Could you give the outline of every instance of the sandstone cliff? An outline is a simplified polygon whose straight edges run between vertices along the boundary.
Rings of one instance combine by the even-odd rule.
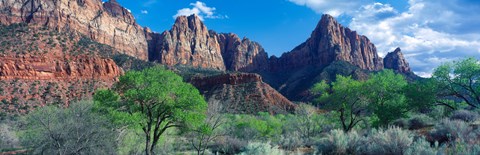
[[[4,56],[0,56],[0,80],[22,79],[23,80],[57,80],[80,79],[110,80],[114,80],[123,73],[122,69],[118,67],[112,59],[105,59],[86,56],[64,57],[59,58],[45,57],[38,57],[30,55],[26,55],[22,56],[12,57]]]
[[[212,105],[219,102],[223,112],[234,113],[240,113],[257,114],[258,112],[285,113],[292,112],[296,106],[296,105],[291,102],[267,84],[263,82],[261,77],[257,74],[245,73],[235,73],[233,74],[226,74],[209,77],[196,78],[192,79],[191,83],[198,88],[205,96],[208,102]]]
[[[260,44],[252,41],[247,38],[240,39],[236,34],[230,33],[224,33],[216,35],[218,36],[221,49],[225,64],[227,70],[236,71],[250,72],[261,71],[268,69],[268,55]]]
[[[148,50],[144,29],[136,23],[132,14],[126,9],[120,6],[115,0],[111,0],[102,4],[102,0],[12,0],[0,0],[0,21],[2,24],[9,25],[16,23],[28,23],[32,26],[42,27],[45,26],[62,32],[75,31],[79,32],[84,35],[97,42],[109,45],[129,55],[140,59],[147,60]]]
[[[107,88],[112,86],[123,71],[111,57],[116,53],[111,47],[97,43],[75,33],[63,32],[28,26],[25,24],[12,24],[8,26],[0,25],[0,41],[2,45],[0,49],[0,102],[0,111],[16,113],[22,113],[27,112],[37,107],[52,104],[56,104],[67,105],[72,102],[91,98],[92,93],[98,88]]]
[[[384,65],[385,69],[391,69],[398,72],[403,73],[410,73],[411,71],[411,70],[408,63],[404,57],[402,53],[400,48],[396,48],[393,52],[388,53],[384,59]]]
[[[345,61],[366,70],[379,70],[383,69],[382,59],[378,56],[375,45],[371,43],[367,37],[357,34],[357,32],[344,27],[340,24],[330,15],[323,15],[315,30],[314,30],[309,39],[289,52],[283,54],[280,58],[272,57],[270,63],[270,67],[272,71],[290,70],[310,66],[323,67],[335,61]]]
[[[149,33],[147,36],[151,53],[149,55],[149,60],[172,66],[175,65],[188,65],[196,67],[208,68],[222,70],[239,71],[252,72],[250,71],[264,70],[268,68],[268,55],[262,47],[257,43],[245,38],[241,40],[236,34],[218,34],[213,31],[209,31],[199,17],[195,15],[189,16],[181,16],[177,18],[171,30],[163,32],[162,34]]]
[[[188,17],[184,16],[181,16],[177,18],[171,30],[163,32],[159,37],[154,52],[150,54],[150,61],[157,61],[160,63],[168,65],[187,65],[205,68],[212,68],[221,70],[225,70],[225,67],[221,53],[221,49],[218,43],[217,37],[213,35],[210,35],[207,28],[197,15],[193,15]]]

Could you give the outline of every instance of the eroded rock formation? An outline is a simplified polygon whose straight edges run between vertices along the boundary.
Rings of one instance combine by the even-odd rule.
[[[409,64],[404,57],[402,53],[400,48],[396,48],[393,52],[388,53],[384,59],[384,63],[385,69],[391,69],[398,72],[403,73],[408,73],[412,72],[409,66]]]
[[[44,26],[61,31],[77,31],[95,41],[112,46],[118,50],[124,52],[129,55],[140,59],[147,60],[148,56],[148,50],[147,43],[143,27],[136,24],[134,17],[127,9],[121,6],[114,0],[109,1],[104,3],[100,0],[0,0],[0,23],[7,25],[18,23],[27,23],[31,26],[43,27]]]
[[[86,56],[64,57],[60,58],[44,57],[39,57],[28,55],[26,56],[9,57],[3,56],[0,57],[0,80],[22,79],[25,80],[55,80],[78,79],[112,80],[114,80],[123,73],[122,69],[118,67],[112,59],[105,59]]]
[[[357,34],[357,32],[344,27],[340,24],[330,15],[323,15],[315,30],[314,30],[309,39],[289,52],[283,54],[280,58],[272,57],[270,60],[270,67],[272,71],[291,70],[310,66],[323,67],[335,61],[345,61],[366,70],[379,70],[383,69],[382,59],[378,56],[375,45],[371,43],[367,37]]]

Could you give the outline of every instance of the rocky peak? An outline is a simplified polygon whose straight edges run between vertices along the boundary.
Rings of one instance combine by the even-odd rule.
[[[298,69],[308,66],[315,66],[320,67],[328,65],[335,61],[345,61],[366,70],[379,70],[384,68],[380,57],[378,56],[375,45],[372,44],[367,37],[359,35],[356,32],[344,27],[339,23],[330,15],[323,15],[315,30],[312,33],[310,38],[304,43],[298,46],[291,51],[282,55],[280,58],[271,60],[270,66],[273,71]]]
[[[168,65],[186,65],[196,67],[217,69],[220,70],[225,70],[225,66],[223,60],[219,43],[218,44],[217,36],[211,35],[207,28],[197,15],[181,16],[177,17],[176,21],[171,30],[163,32],[158,38],[155,44],[155,48],[150,55],[150,61],[157,61],[160,63]]]
[[[185,31],[188,29],[193,32],[195,32],[198,34],[203,34],[206,32],[208,32],[207,28],[204,24],[200,17],[195,14],[193,14],[189,16],[181,16],[177,17],[174,25],[172,29],[172,30],[176,30]]]
[[[107,2],[103,3],[103,6],[107,13],[108,13],[113,17],[121,17],[125,19],[125,21],[134,23],[135,21],[133,16],[130,12],[130,11],[123,7],[115,0],[110,0]]]
[[[268,67],[268,55],[262,47],[257,43],[246,38],[240,39],[237,35],[232,33],[226,34],[219,34],[214,31],[209,30],[198,16],[194,14],[189,16],[178,16],[171,30],[163,32],[160,36],[156,37],[154,35],[150,37],[156,43],[148,43],[155,47],[150,54],[150,60],[159,62],[168,65],[188,65],[196,67],[219,69],[220,70],[243,71],[248,72],[262,70],[266,70]]]
[[[245,37],[242,39],[239,38],[238,35],[231,33],[222,33],[217,35],[222,51],[222,55],[224,59],[225,65],[227,70],[236,71],[240,71],[251,72],[265,70],[268,68],[268,55],[260,44],[252,41]]]
[[[384,66],[386,69],[390,69],[403,73],[410,73],[411,71],[411,70],[408,63],[404,57],[402,53],[400,48],[398,48],[393,51],[393,52],[388,53],[384,59]]]

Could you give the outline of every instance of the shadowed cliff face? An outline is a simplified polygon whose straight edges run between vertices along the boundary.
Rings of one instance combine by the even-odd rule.
[[[44,26],[64,32],[71,31],[79,32],[84,35],[97,42],[109,45],[129,55],[140,59],[147,60],[148,56],[148,49],[145,35],[144,28],[136,24],[135,20],[132,14],[126,9],[121,6],[114,0],[103,3],[99,0],[0,0],[0,23],[7,25],[15,23],[27,23],[31,26],[43,27]]]
[[[407,61],[405,59],[402,53],[400,48],[397,48],[395,51],[388,53],[384,59],[385,70],[386,69],[391,69],[398,72],[403,73],[410,73],[412,72]]]

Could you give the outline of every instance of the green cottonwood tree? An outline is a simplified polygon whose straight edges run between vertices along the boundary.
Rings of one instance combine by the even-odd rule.
[[[479,82],[480,78],[480,62],[473,58],[470,58],[451,63],[447,63],[440,66],[434,71],[433,77],[439,85],[439,90],[443,90],[443,97],[454,97],[459,99],[463,101],[471,107],[476,108],[480,107],[480,86]]]
[[[201,124],[205,118],[205,112],[207,107],[207,103],[197,89],[190,84],[183,82],[182,78],[171,71],[159,67],[155,67],[139,71],[128,71],[125,75],[121,76],[113,91],[111,90],[104,90],[97,92],[94,98],[101,110],[109,111],[115,118],[124,119],[119,123],[129,123],[142,129],[145,137],[145,153],[148,155],[154,154],[154,150],[160,139],[160,137],[167,129],[175,127],[182,130],[197,126]]]
[[[363,116],[368,108],[367,101],[365,97],[363,88],[364,82],[354,80],[350,77],[345,77],[337,74],[336,82],[334,82],[329,85],[324,81],[321,82],[314,85],[312,91],[317,94],[321,94],[321,96],[314,100],[318,103],[324,103],[327,109],[332,110],[339,112],[339,118],[343,129],[346,133],[351,130],[359,123],[363,120]]]
[[[406,98],[404,94],[404,89],[407,85],[407,82],[403,76],[399,74],[395,74],[392,70],[384,70],[380,72],[375,74],[368,80],[366,82],[363,89],[366,93],[365,95],[368,99],[369,105],[373,111],[374,115],[379,119],[374,124],[381,126],[386,126],[392,121],[405,116],[406,113],[412,109],[412,107],[409,107],[406,101]]]

